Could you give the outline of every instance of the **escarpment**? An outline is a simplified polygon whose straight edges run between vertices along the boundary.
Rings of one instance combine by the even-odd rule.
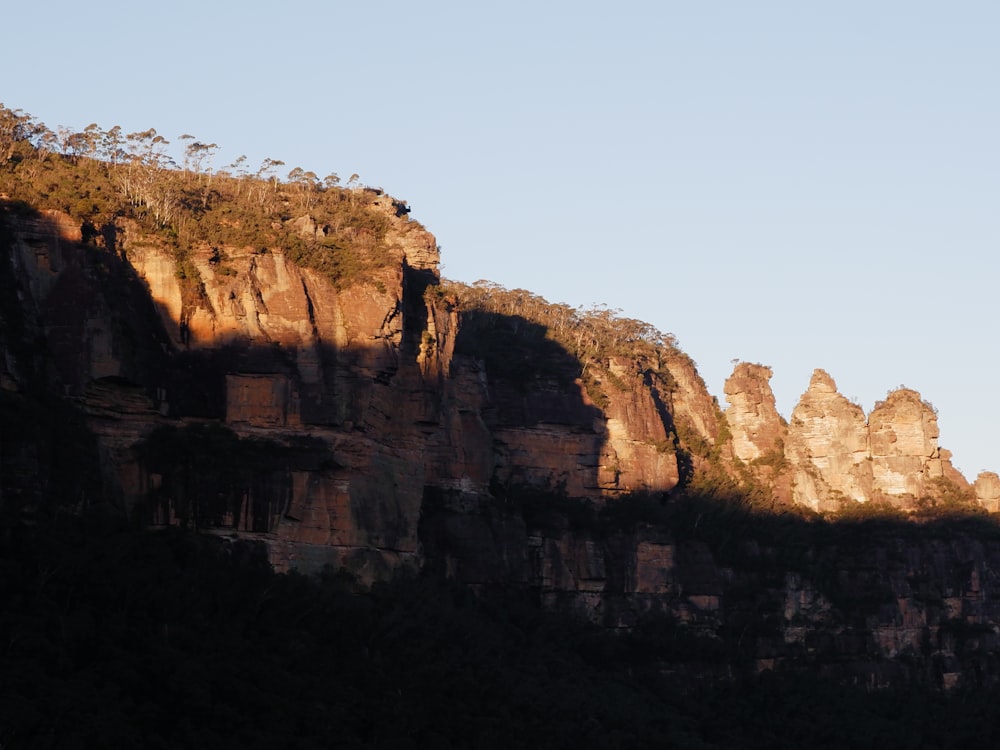
[[[420,565],[419,523],[424,496],[445,496],[465,507],[477,507],[530,490],[603,502],[629,492],[669,491],[682,481],[675,413],[698,439],[714,441],[716,412],[700,378],[682,355],[651,365],[650,356],[664,347],[645,342],[629,355],[631,343],[618,341],[619,356],[600,352],[615,322],[574,321],[594,351],[585,365],[539,323],[513,309],[503,313],[470,307],[456,287],[441,287],[435,238],[377,194],[366,207],[385,222],[384,237],[366,250],[379,261],[348,284],[294,260],[281,242],[267,246],[194,243],[181,259],[162,236],[126,219],[85,237],[66,214],[7,211],[4,216],[11,280],[34,361],[10,341],[3,371],[10,391],[25,391],[43,379],[48,390],[69,396],[83,409],[100,445],[108,488],[125,507],[155,523],[179,523],[263,535],[277,566],[315,569],[327,563],[383,573],[399,565]],[[198,439],[193,430],[207,420],[230,436],[217,447],[235,464],[263,438],[282,456],[304,436],[312,442],[294,458],[201,483],[184,445]],[[285,221],[288,236],[322,231],[309,215]],[[153,449],[183,458],[171,467]]]
[[[832,511],[871,502],[906,509],[973,499],[996,512],[1000,480],[984,473],[971,488],[940,447],[934,410],[912,390],[895,390],[868,415],[838,393],[831,377],[819,369],[787,423],[776,411],[768,367],[740,362],[726,385],[726,412],[708,392],[694,364],[665,333],[601,309],[582,310],[555,305],[522,290],[441,282],[436,239],[380,191],[352,191],[341,198],[350,211],[343,225],[308,211],[275,213],[261,241],[234,234],[176,239],[139,220],[117,216],[99,228],[61,213],[4,202],[0,219],[3,256],[0,379],[5,419],[45,413],[45,423],[23,440],[7,429],[0,441],[0,502],[27,514],[50,499],[71,506],[101,495],[146,525],[179,525],[261,541],[278,570],[318,571],[329,565],[370,584],[403,569],[424,569],[473,585],[508,582],[532,588],[543,602],[617,629],[653,618],[694,644],[688,673],[714,678],[819,663],[840,678],[875,686],[901,680],[946,686],[999,678],[989,662],[1000,594],[990,572],[1000,550],[989,538],[917,536],[900,525],[876,546],[820,534],[805,521],[784,532],[804,541],[789,545],[732,493],[741,489],[774,505]],[[34,480],[60,466],[60,450],[73,453],[80,486]],[[711,656],[721,648],[734,654],[728,663]]]

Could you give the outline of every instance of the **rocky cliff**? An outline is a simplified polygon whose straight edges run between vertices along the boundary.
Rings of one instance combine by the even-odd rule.
[[[436,240],[380,195],[368,194],[368,210],[381,213],[390,225],[379,252],[389,258],[357,284],[338,285],[324,274],[293,263],[281,247],[198,246],[188,255],[186,276],[169,245],[134,222],[121,221],[85,238],[80,226],[63,213],[7,212],[4,217],[12,290],[19,300],[21,337],[5,348],[4,383],[12,393],[44,380],[47,389],[70,396],[85,411],[107,462],[105,474],[124,506],[151,513],[150,521],[191,523],[265,534],[277,566],[314,568],[360,555],[378,570],[419,561],[417,526],[425,493],[451,493],[472,506],[524,488],[599,499],[631,491],[663,491],[676,486],[680,477],[670,408],[703,431],[715,430],[713,402],[685,357],[674,358],[679,383],[669,392],[650,379],[641,361],[610,357],[594,364],[604,409],[595,406],[582,382],[579,363],[536,324],[513,315],[492,315],[489,352],[477,352],[458,300],[426,291],[438,285]],[[304,463],[282,468],[281,497],[267,499],[266,519],[230,510],[199,519],[201,505],[212,506],[191,476],[169,475],[142,450],[152,432],[187,429],[206,420],[226,426],[236,441],[263,438],[283,445],[306,436],[318,446]],[[288,221],[290,232],[316,231],[308,215]],[[517,335],[530,327],[543,345],[525,349]],[[226,488],[232,502],[262,489]],[[513,370],[496,362],[519,357],[524,365]],[[30,357],[16,356],[30,338]],[[244,497],[247,509],[261,504]]]
[[[779,495],[785,496],[784,486],[792,502],[819,511],[836,511],[854,503],[877,502],[908,510],[949,499],[966,499],[992,510],[994,486],[986,473],[973,486],[952,466],[950,452],[939,447],[936,411],[914,391],[903,387],[890,392],[885,400],[878,402],[869,415],[838,392],[834,380],[825,371],[816,369],[787,426],[776,411],[774,397],[768,382],[772,374],[769,368],[740,362],[726,385],[726,394],[731,404],[725,415],[733,436],[734,456],[756,468],[759,477],[761,463],[770,470],[766,477]]]
[[[4,430],[0,498],[29,512],[55,486],[63,502],[83,502],[90,487],[145,523],[193,526],[210,532],[261,540],[276,568],[315,571],[329,564],[369,583],[402,568],[424,568],[472,584],[512,582],[531,587],[551,606],[561,606],[614,628],[659,616],[693,640],[696,653],[715,654],[697,668],[720,677],[734,665],[754,671],[826,660],[832,672],[871,685],[902,678],[943,685],[997,676],[987,663],[995,644],[1000,586],[991,575],[1000,550],[981,538],[909,537],[900,526],[872,546],[817,536],[804,521],[791,532],[800,541],[789,547],[746,514],[733,489],[763,490],[779,502],[823,511],[879,500],[905,509],[970,489],[939,447],[934,410],[909,389],[890,394],[867,418],[818,370],[787,424],[777,413],[766,367],[740,363],[725,387],[730,406],[723,415],[689,359],[668,338],[631,320],[585,315],[521,294],[440,284],[436,240],[380,191],[354,191],[353,210],[375,217],[384,231],[378,241],[344,246],[354,248],[366,273],[350,279],[295,260],[296,237],[320,238],[336,253],[339,229],[306,213],[272,219],[270,243],[190,242],[182,256],[164,233],[121,217],[98,228],[62,213],[5,204],[0,239],[4,250],[0,380],[7,423],[35,403],[69,400],[82,421],[71,434],[89,465],[77,497],[65,498],[65,485],[31,480],[60,469],[42,433],[28,441]],[[981,476],[974,486],[982,504],[995,511],[999,487],[995,475]],[[719,506],[686,505],[692,492]]]

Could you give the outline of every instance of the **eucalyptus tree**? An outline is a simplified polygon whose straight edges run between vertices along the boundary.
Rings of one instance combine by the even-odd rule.
[[[126,141],[123,135],[121,126],[116,125],[103,133],[101,137],[100,146],[100,153],[102,158],[113,166],[117,165],[126,155],[124,148]]]
[[[295,167],[288,174],[289,183],[295,187],[301,202],[304,210],[308,211],[311,207],[316,194],[319,188],[319,179],[315,172],[303,170],[301,167]]]
[[[185,167],[190,169],[197,175],[202,174],[202,167],[207,159],[208,165],[208,170],[210,171],[211,159],[215,151],[220,147],[215,143],[207,144],[194,139],[194,135],[184,134],[179,139],[193,141],[185,147]]]
[[[0,163],[5,163],[12,158],[17,144],[30,139],[34,131],[34,117],[20,109],[9,109],[0,102]]]
[[[264,159],[258,171],[255,176],[260,183],[258,190],[258,199],[260,204],[264,206],[267,200],[267,192],[264,187],[268,181],[272,184],[272,193],[276,193],[279,180],[276,173],[277,168],[285,165],[284,161],[273,159],[269,157]]]
[[[166,148],[170,142],[156,132],[155,127],[147,130],[131,133],[126,136],[128,167],[119,178],[120,184],[133,205],[146,207],[152,214],[156,222],[161,225],[167,225],[175,213],[177,206],[177,198],[161,176],[164,171],[177,167],[175,163],[167,153]]]

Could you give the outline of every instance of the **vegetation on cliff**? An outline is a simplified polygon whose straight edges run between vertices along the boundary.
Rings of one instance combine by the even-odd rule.
[[[197,288],[199,274],[190,259],[193,251],[210,248],[221,268],[225,268],[226,247],[249,248],[262,252],[279,247],[295,262],[322,272],[341,286],[361,281],[391,260],[386,240],[392,211],[401,216],[409,210],[402,202],[384,198],[380,190],[358,187],[356,175],[343,189],[336,173],[320,179],[315,173],[296,166],[283,178],[278,175],[283,161],[267,158],[256,171],[248,167],[244,156],[222,169],[213,169],[212,160],[219,147],[185,134],[178,137],[184,151],[180,163],[170,153],[170,141],[153,129],[127,134],[117,125],[106,130],[94,123],[78,133],[64,128],[52,129],[29,114],[0,105],[0,197],[29,207],[62,211],[81,222],[90,241],[102,241],[106,228],[126,218],[138,222],[144,231],[157,236],[175,255],[178,277]],[[294,221],[307,216],[305,225]]]
[[[596,366],[607,376],[608,361],[614,357],[641,361],[645,372],[660,379],[667,388],[672,380],[665,364],[668,356],[686,356],[678,349],[673,334],[663,333],[650,324],[623,316],[620,311],[601,306],[582,308],[552,302],[523,289],[510,290],[492,282],[480,281],[470,285],[448,280],[435,290],[436,294],[457,301],[464,325],[472,328],[474,332],[468,339],[481,347],[470,352],[482,356],[495,366],[504,366],[498,351],[516,346],[529,350],[543,346],[546,341],[556,343],[579,363],[579,370],[571,377],[583,377],[594,403],[607,402],[589,371]],[[534,372],[508,363],[509,376],[530,377]],[[545,354],[533,358],[538,366],[545,367]],[[497,336],[505,340],[498,345],[490,345]]]
[[[675,406],[681,387],[673,371],[690,372],[697,378],[695,363],[680,349],[674,336],[645,322],[623,316],[621,311],[598,305],[587,308],[554,303],[523,289],[511,290],[486,280],[470,285],[448,280],[428,291],[436,298],[456,307],[462,320],[456,351],[482,360],[489,376],[527,391],[541,382],[551,381],[564,389],[579,381],[591,403],[606,414],[614,398],[640,390],[647,392],[666,433],[654,445],[660,451],[677,453],[681,486],[696,485],[710,488],[720,484],[732,485],[732,471],[724,465],[723,450],[729,431],[717,404],[711,404],[709,435],[705,435]]]
[[[878,504],[845,507],[836,523],[807,511],[775,510],[771,493],[725,456],[726,424],[716,405],[707,412],[708,435],[672,411],[678,371],[694,368],[669,335],[605,308],[581,310],[487,283],[431,285],[424,300],[459,310],[457,351],[483,361],[490,377],[527,392],[542,382],[561,388],[580,381],[593,404],[605,408],[639,382],[649,390],[669,431],[661,447],[688,462],[673,493],[622,494],[603,506],[533,488],[505,487],[478,510],[528,534],[570,529],[588,542],[608,544],[647,533],[704,550],[713,563],[735,569],[717,630],[706,636],[670,613],[668,596],[660,591],[662,612],[639,618],[627,633],[614,634],[541,608],[535,585],[480,585],[476,595],[431,574],[456,561],[443,555],[420,577],[404,577],[363,590],[348,575],[331,573],[315,579],[273,573],[255,545],[171,529],[156,533],[135,526],[151,519],[138,511],[126,520],[86,420],[70,403],[46,393],[44,377],[30,394],[0,391],[0,423],[25,427],[0,433],[0,740],[3,747],[645,747],[960,746],[997,739],[994,626],[954,616],[938,631],[968,647],[984,689],[944,696],[917,688],[873,694],[818,679],[808,668],[757,674],[755,639],[779,638],[785,574],[802,573],[853,623],[894,600],[895,592],[876,566],[843,578],[837,560],[900,539],[994,540],[1000,532],[991,520],[971,512],[969,492],[942,479],[917,511],[927,524],[902,523],[898,510]],[[54,133],[28,116],[0,108],[0,185],[8,210],[46,208],[67,212],[82,223],[88,243],[106,242],[105,227],[133,221],[174,250],[178,276],[197,287],[191,253],[207,249],[223,274],[228,247],[283,248],[295,261],[323,271],[341,285],[364,279],[385,260],[392,213],[406,210],[371,191],[349,190],[297,168],[279,181],[273,159],[252,175],[235,162],[227,172],[207,168],[215,147],[190,139],[183,165],[172,164],[156,131],[122,135],[119,128]],[[161,424],[132,448],[150,481],[149,513],[190,528],[267,533],[284,511],[289,469],[315,446],[238,434],[214,422]],[[0,347],[27,361],[16,348],[30,337],[10,278],[0,308]],[[948,611],[941,592],[928,583],[920,592],[938,620]],[[420,524],[447,514],[425,489]],[[759,458],[759,465],[778,466],[785,456],[779,452]],[[329,455],[314,462],[323,472],[335,468]],[[933,669],[930,657],[912,670],[924,676]],[[850,629],[816,638],[856,637]],[[439,554],[427,536],[421,554]]]

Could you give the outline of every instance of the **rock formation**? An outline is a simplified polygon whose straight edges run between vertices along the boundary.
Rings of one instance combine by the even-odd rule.
[[[689,519],[677,510],[666,525],[644,521],[670,509],[666,494],[708,477],[757,482],[778,498],[824,512],[878,499],[903,508],[970,489],[940,447],[934,410],[912,390],[896,390],[869,415],[839,394],[830,375],[818,369],[787,424],[777,414],[767,366],[740,363],[725,386],[729,407],[723,416],[688,357],[671,345],[618,341],[584,363],[524,309],[476,317],[438,284],[436,241],[386,196],[374,195],[370,206],[389,222],[377,270],[347,285],[295,262],[284,246],[195,246],[182,270],[163,239],[126,220],[89,235],[63,214],[0,213],[5,304],[0,308],[0,385],[16,412],[42,393],[72,399],[94,444],[93,480],[125,509],[150,524],[181,524],[262,541],[276,568],[315,571],[331,564],[370,584],[402,568],[425,568],[470,584],[510,582],[533,587],[543,601],[617,628],[657,614],[711,642],[720,633],[741,632],[741,653],[758,672],[795,662],[837,664],[838,676],[879,686],[909,669],[908,679],[947,686],[993,670],[976,660],[997,641],[993,630],[959,642],[955,633],[999,621],[990,570],[1000,564],[1000,549],[983,541],[882,539],[878,549],[835,538],[797,557],[761,529],[715,527],[726,536],[713,546],[703,533],[704,507]],[[28,497],[46,451],[5,435],[1,442],[0,499]],[[1000,509],[1000,478],[985,472],[976,481],[975,494],[989,511]],[[318,238],[325,228],[306,214],[285,221],[294,236]]]
[[[526,488],[600,500],[631,491],[668,491],[681,480],[672,420],[675,413],[710,442],[717,431],[711,398],[687,358],[678,355],[663,370],[677,374],[671,391],[651,380],[642,361],[615,357],[594,365],[607,401],[603,410],[591,402],[570,355],[557,346],[530,352],[526,369],[506,373],[476,357],[462,354],[459,312],[450,303],[423,292],[438,281],[436,240],[378,197],[372,209],[390,214],[385,246],[391,260],[361,282],[340,288],[320,273],[292,263],[282,248],[199,247],[190,255],[198,285],[179,275],[176,260],[158,237],[125,220],[89,245],[65,214],[8,219],[11,254],[26,316],[48,345],[47,378],[55,390],[74,396],[87,412],[116,485],[114,491],[128,507],[146,506],[151,491],[165,498],[192,478],[163,476],[146,465],[135,449],[155,430],[211,418],[247,440],[262,435],[285,444],[305,434],[325,446],[323,453],[264,483],[281,489],[282,499],[212,516],[219,525],[266,533],[277,566],[311,569],[328,563],[375,570],[419,562],[418,522],[425,493],[444,493],[469,506]],[[184,523],[189,510],[156,502],[155,519]],[[8,356],[5,376],[14,390],[25,385],[16,357]],[[288,222],[295,233],[319,231],[307,216]]]
[[[737,364],[732,375],[725,381],[724,392],[729,405],[725,412],[732,438],[732,449],[734,457],[741,461],[749,463],[765,457],[783,453],[787,425],[778,413],[774,396],[769,384],[773,373],[770,367],[742,362]]]
[[[919,498],[927,494],[931,480],[944,477],[950,465],[942,457],[937,442],[939,434],[936,415],[931,405],[921,399],[918,393],[910,389],[900,388],[890,393],[886,399],[877,403],[869,417],[873,490],[888,498]]]
[[[390,260],[360,282],[340,289],[322,274],[291,262],[282,248],[201,247],[190,256],[199,284],[186,284],[163,241],[125,220],[88,242],[69,216],[57,213],[6,217],[12,266],[25,312],[21,329],[46,341],[48,355],[33,364],[15,356],[16,342],[8,342],[3,374],[7,388],[18,389],[28,366],[41,366],[50,385],[81,400],[120,479],[117,491],[128,505],[140,502],[150,485],[132,449],[157,425],[212,418],[244,436],[267,430],[282,441],[305,431],[329,447],[336,470],[304,467],[305,476],[290,482],[289,507],[307,507],[345,524],[367,523],[363,513],[348,520],[337,503],[385,507],[407,531],[392,556],[418,559],[416,527],[425,490],[466,497],[470,504],[524,487],[602,502],[628,492],[665,492],[708,470],[753,477],[777,497],[822,511],[837,510],[846,502],[886,500],[905,509],[940,490],[942,480],[966,489],[968,485],[937,445],[936,415],[914,390],[902,389],[890,394],[869,416],[838,393],[831,376],[818,369],[787,425],[777,412],[766,366],[740,362],[726,383],[725,435],[720,430],[720,414],[689,358],[670,346],[661,349],[654,369],[643,357],[614,355],[587,363],[592,385],[584,386],[572,355],[555,344],[484,352],[461,339],[468,335],[460,307],[423,291],[437,282],[437,242],[384,195],[374,195],[371,208],[390,217],[385,243]],[[281,514],[266,529],[287,544],[317,545],[307,556],[318,560],[331,553],[329,529],[309,531]],[[489,335],[497,341],[522,341],[531,322],[495,315]],[[367,533],[353,528],[340,552],[334,558],[373,546]],[[293,233],[315,236],[324,230],[306,214],[286,222]],[[982,504],[997,504],[988,477],[976,483]],[[592,402],[590,387],[599,388],[602,404]]]
[[[892,392],[866,416],[861,408],[838,393],[833,379],[825,371],[816,369],[787,426],[783,423],[774,406],[774,398],[768,383],[772,372],[767,367],[739,363],[725,386],[730,405],[725,414],[732,436],[733,457],[747,464],[752,473],[778,497],[820,511],[838,511],[848,503],[883,502],[905,510],[914,510],[921,504],[973,496],[968,481],[952,466],[950,451],[939,448],[936,411],[914,391],[903,387]],[[993,487],[986,478],[975,489],[981,505],[991,507]],[[783,451],[782,461],[773,460],[774,450]]]
[[[871,498],[872,483],[869,434],[863,410],[838,393],[833,379],[823,370],[816,370],[806,391],[792,413],[786,443],[786,455],[794,473],[792,483],[794,501],[817,510],[837,510],[842,500],[864,502]]]
[[[974,483],[974,489],[977,500],[986,510],[992,513],[1000,512],[1000,477],[994,472],[984,472],[980,473]]]

